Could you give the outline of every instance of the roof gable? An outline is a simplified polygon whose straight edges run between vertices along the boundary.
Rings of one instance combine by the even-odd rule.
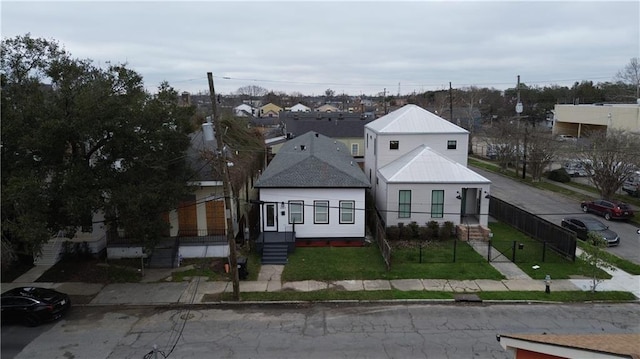
[[[339,187],[348,188],[366,188],[370,187],[369,181],[360,168],[354,161],[347,148],[344,144],[317,133],[310,131],[285,143],[255,184],[256,188],[274,187],[285,188],[297,187],[302,188],[306,187],[321,188]]]
[[[455,133],[466,134],[468,131],[420,107],[416,105],[406,105],[366,125],[366,127],[377,133],[401,134],[402,133],[410,134],[425,133]]]
[[[480,175],[461,164],[451,160],[428,147],[424,145],[421,145],[401,157],[379,169],[379,172],[384,178],[387,183],[490,183],[490,180]]]

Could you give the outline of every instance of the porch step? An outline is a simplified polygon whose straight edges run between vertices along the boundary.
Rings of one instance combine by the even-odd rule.
[[[51,266],[56,264],[61,258],[61,254],[62,240],[54,237],[47,242],[42,245],[41,251],[40,255],[34,258],[34,265],[43,266]]]
[[[458,225],[457,231],[459,235],[459,239],[466,241],[482,241],[486,240],[486,232],[487,230],[478,225],[472,225],[468,226],[464,225]]]
[[[155,248],[149,260],[149,268],[172,268],[176,267],[175,262],[176,258],[174,258],[174,248]]]
[[[262,264],[285,264],[288,262],[287,255],[287,244],[265,244],[263,248],[262,255]]]

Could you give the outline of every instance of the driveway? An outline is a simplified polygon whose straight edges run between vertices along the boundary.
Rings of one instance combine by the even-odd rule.
[[[640,265],[640,237],[636,232],[637,228],[633,225],[622,221],[607,221],[603,218],[590,214],[586,215],[582,213],[579,201],[550,191],[541,190],[477,167],[472,167],[473,170],[492,181],[491,191],[492,196],[508,202],[539,216],[560,226],[562,218],[573,215],[590,216],[600,220],[621,236],[621,244],[617,247],[612,247],[605,249],[611,253]]]

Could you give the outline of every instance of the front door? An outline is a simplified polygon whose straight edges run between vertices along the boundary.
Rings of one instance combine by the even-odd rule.
[[[266,203],[264,207],[263,220],[263,230],[266,232],[273,231],[277,231],[277,209],[275,203]]]

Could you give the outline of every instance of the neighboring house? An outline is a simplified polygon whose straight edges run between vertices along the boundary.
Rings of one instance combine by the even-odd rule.
[[[249,105],[247,104],[242,104],[233,108],[234,117],[235,116],[240,117],[250,117],[254,115],[255,115],[255,109]]]
[[[464,224],[478,224],[486,228],[488,221],[488,199],[490,191],[490,181],[467,168],[468,132],[444,119],[415,105],[407,105],[366,125],[365,130],[365,173],[372,184],[372,191],[376,205],[387,226],[416,222],[422,226],[432,220],[441,223],[451,220],[455,225]]]
[[[308,132],[290,140],[284,145],[253,186],[259,190],[260,216],[260,234],[257,241],[259,250],[263,252],[263,263],[286,263],[286,253],[292,251],[296,245],[363,245],[365,236],[365,190],[371,186],[359,166],[355,162],[344,144],[316,132]]]
[[[311,112],[311,108],[302,104],[298,103],[290,108],[289,111],[292,112]]]
[[[259,108],[259,117],[279,117],[281,112],[283,111],[283,108],[272,103],[269,103]]]
[[[579,138],[588,136],[590,132],[606,132],[610,129],[617,129],[640,133],[640,103],[636,104],[613,104],[555,105],[554,111],[553,135],[570,135]]]
[[[367,117],[357,113],[347,113],[343,112],[331,113],[324,113],[316,112],[310,113],[288,112],[283,112],[280,118],[284,125],[284,132],[288,138],[294,138],[310,131],[314,131],[345,144],[354,158],[364,158],[364,126],[374,119],[371,117]],[[274,144],[271,149],[272,153],[277,154],[279,147],[283,145]]]
[[[228,256],[229,252],[226,233],[227,227],[222,181],[215,173],[216,160],[214,156],[217,150],[217,143],[212,133],[206,136],[204,130],[198,130],[190,135],[191,145],[187,152],[189,166],[195,171],[192,181],[188,183],[193,189],[192,194],[183,200],[176,208],[165,215],[166,220],[171,224],[166,238],[150,257],[150,267],[174,267],[178,265],[178,258],[223,257]],[[132,246],[125,239],[110,241],[108,248],[108,258],[124,258],[139,257],[147,255],[140,246]],[[232,198],[232,208],[228,210],[232,218],[232,231],[234,238],[238,235],[246,221],[242,218],[246,216],[245,206],[239,206],[239,200],[248,204],[249,198],[246,190],[240,190],[240,194],[244,198]],[[207,123],[204,128],[213,124]]]
[[[633,359],[640,358],[640,334],[636,333],[628,334],[543,334],[499,335],[497,338],[503,348],[511,354],[510,358],[519,359],[530,359],[534,358],[547,359],[581,359],[585,358],[598,359],[624,358]]]
[[[315,109],[316,112],[336,112],[340,111],[338,107],[329,104],[325,104],[320,106]]]

